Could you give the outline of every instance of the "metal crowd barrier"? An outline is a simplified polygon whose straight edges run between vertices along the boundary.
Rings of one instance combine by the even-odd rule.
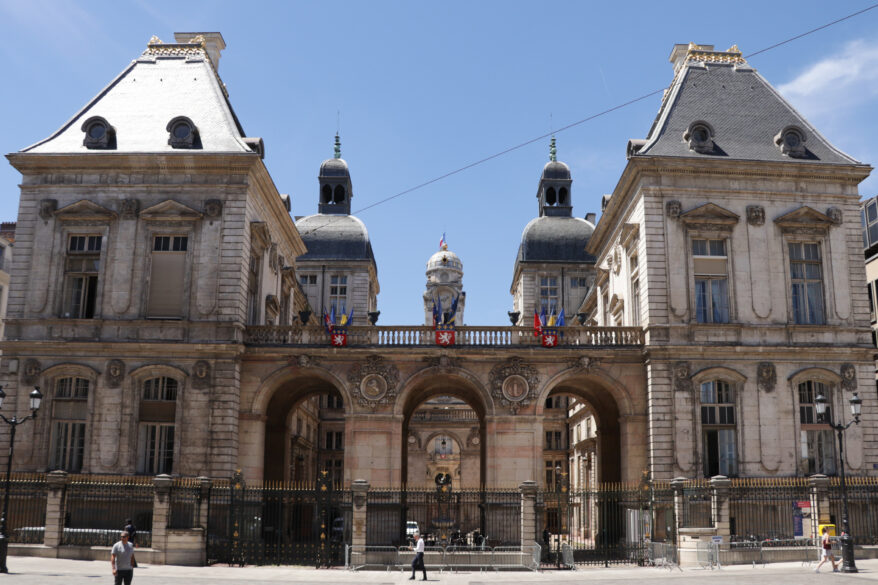
[[[667,568],[672,571],[676,568],[682,571],[678,564],[677,555],[677,546],[673,543],[650,542],[648,548],[649,564],[656,567]]]
[[[541,548],[537,543],[515,547],[465,547],[455,546],[441,547],[433,546],[425,548],[424,561],[428,571],[439,571],[461,569],[498,570],[525,569],[535,571],[539,569]],[[414,554],[410,547],[376,546],[361,546],[345,545],[345,566],[350,570],[373,568],[398,569],[402,571],[410,570]]]
[[[719,547],[717,543],[711,542],[702,542],[697,542],[697,561],[700,567],[707,569],[722,568],[719,561]]]

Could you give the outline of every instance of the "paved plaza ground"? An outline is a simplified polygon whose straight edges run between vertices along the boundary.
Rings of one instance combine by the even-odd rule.
[[[764,567],[738,566],[726,567],[721,570],[688,569],[684,571],[653,568],[586,568],[570,571],[480,573],[476,572],[430,573],[428,577],[431,583],[457,585],[486,585],[497,584],[536,585],[548,583],[604,583],[641,585],[645,580],[651,585],[679,584],[683,582],[693,585],[708,581],[713,585],[739,584],[806,585],[822,583],[859,584],[878,581],[878,560],[864,560],[857,563],[861,572],[857,574],[833,574],[829,566],[825,564],[820,575],[814,573],[815,563],[809,567],[798,563],[776,563]],[[243,568],[222,566],[198,567],[156,566],[144,565],[135,570],[134,585],[178,584],[183,585],[289,583],[300,585],[351,584],[361,585],[406,584],[409,573],[377,571],[350,572],[343,569],[319,570],[297,567],[249,567]],[[0,577],[0,583],[79,585],[86,584],[113,583],[109,562],[57,560],[28,557],[8,557],[9,575]]]

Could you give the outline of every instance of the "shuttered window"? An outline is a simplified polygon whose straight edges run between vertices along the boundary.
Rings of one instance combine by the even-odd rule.
[[[184,284],[186,253],[189,239],[185,236],[155,236],[151,258],[150,289],[147,316],[153,318],[181,318],[183,314]]]

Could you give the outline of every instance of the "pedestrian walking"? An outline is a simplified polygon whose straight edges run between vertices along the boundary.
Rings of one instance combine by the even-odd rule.
[[[136,536],[136,528],[133,524],[132,520],[129,518],[125,520],[125,525],[124,529],[129,535],[129,541],[133,547],[137,547]]]
[[[134,548],[129,541],[129,535],[127,531],[120,532],[120,541],[114,544],[111,550],[111,564],[115,585],[131,585],[133,577],[133,568],[137,566],[134,556]]]
[[[415,574],[418,569],[422,570],[423,574],[422,580],[426,581],[427,577],[424,559],[425,544],[418,531],[413,534],[413,536],[415,543],[413,549],[415,553],[415,557],[411,563],[412,569],[412,575],[408,580],[415,580]]]
[[[833,554],[832,553],[832,547],[831,538],[829,534],[828,528],[824,526],[822,530],[822,539],[821,560],[815,569],[815,573],[819,573],[821,566],[829,559],[833,568],[833,572],[838,572],[837,564]]]

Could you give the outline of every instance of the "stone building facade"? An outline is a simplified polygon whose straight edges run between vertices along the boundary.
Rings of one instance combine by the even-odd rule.
[[[143,54],[57,133],[8,157],[23,177],[0,382],[20,413],[33,384],[45,389],[44,407],[34,425],[22,428],[15,466],[26,470],[229,476],[239,468],[248,480],[300,480],[327,466],[345,483],[361,478],[376,486],[395,486],[459,469],[468,486],[516,486],[530,479],[548,485],[558,464],[582,482],[637,481],[643,477],[782,476],[834,473],[838,462],[826,427],[813,418],[814,398],[824,392],[838,417],[847,421],[846,400],[860,390],[864,422],[847,432],[846,464],[852,474],[873,474],[878,455],[872,350],[857,221],[858,185],[872,170],[831,146],[732,49],[679,44],[671,55],[675,76],[647,139],[629,142],[627,165],[598,222],[573,217],[571,170],[552,154],[538,182],[539,216],[525,227],[512,273],[513,326],[457,327],[454,346],[438,346],[431,325],[377,326],[378,269],[364,224],[349,214],[353,183],[340,150],[319,169],[318,214],[295,220],[262,161],[263,143],[244,134],[217,72],[224,43],[219,33],[184,34],[169,44],[153,38]],[[529,320],[543,311],[568,317],[552,347],[544,347]],[[322,315],[332,308],[355,315],[345,326],[346,347],[332,347]],[[569,432],[589,420],[594,426],[582,440]],[[452,426],[442,419],[444,408],[462,413]]]

